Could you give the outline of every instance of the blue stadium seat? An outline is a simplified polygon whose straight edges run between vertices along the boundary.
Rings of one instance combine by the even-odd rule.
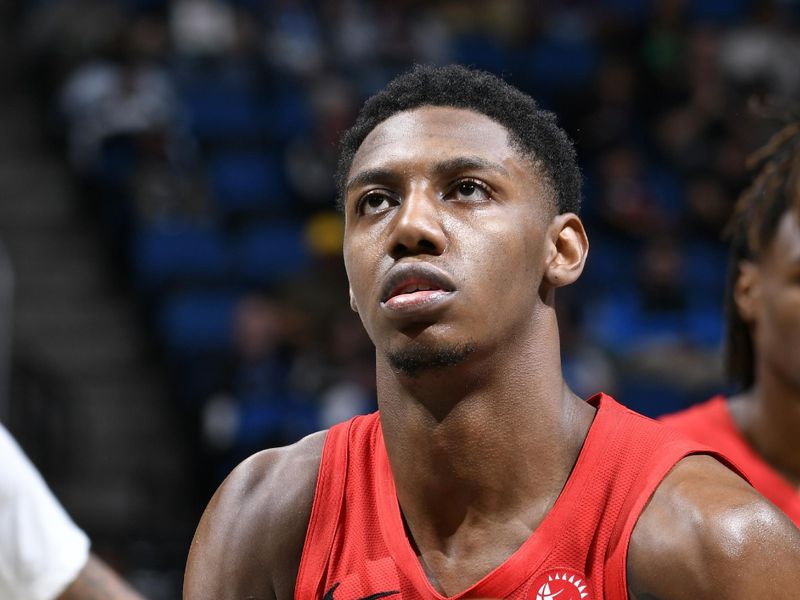
[[[216,141],[228,139],[249,139],[260,136],[262,132],[259,118],[260,110],[258,93],[247,84],[236,80],[231,81],[223,77],[194,78],[181,87],[181,95],[191,131],[202,141]]]
[[[677,388],[665,380],[651,381],[640,379],[629,379],[622,382],[616,399],[628,407],[646,416],[655,417],[680,410],[688,406],[692,400],[688,392]]]
[[[660,208],[671,218],[677,220],[684,208],[683,204],[685,192],[683,188],[680,180],[671,169],[658,165],[650,165],[647,170],[645,181],[650,192]]]
[[[692,342],[700,346],[710,349],[721,349],[724,332],[724,321],[722,299],[714,305],[698,307],[693,307],[688,314],[688,327]]]
[[[280,143],[285,142],[294,137],[308,135],[312,127],[313,116],[308,104],[306,96],[302,91],[287,84],[281,90],[270,90],[270,95],[262,104],[260,111],[260,126],[269,140]]]
[[[211,185],[218,208],[225,215],[261,211],[278,211],[287,205],[286,193],[281,167],[276,157],[266,153],[254,152],[228,152],[220,154],[211,160],[210,171]]]
[[[528,68],[533,88],[538,89],[556,88],[566,90],[586,87],[590,84],[598,66],[598,52],[589,40],[574,39],[543,38],[532,47],[527,56]]]
[[[590,233],[590,248],[585,267],[581,280],[590,285],[597,286],[602,290],[617,286],[630,285],[635,278],[638,262],[638,249],[636,244],[611,236],[594,233]]]
[[[252,227],[241,233],[235,241],[235,261],[237,273],[243,283],[253,285],[271,285],[299,273],[309,266],[310,258],[305,241],[302,224],[288,221],[278,221]]]
[[[642,307],[636,289],[631,285],[627,288],[619,287],[594,302],[587,311],[586,327],[592,339],[598,344],[619,355],[624,355],[636,351],[637,346],[643,343],[656,341],[677,343],[692,339],[691,323],[688,310],[681,310],[657,312],[646,312]]]
[[[685,255],[686,277],[689,292],[698,304],[703,304],[717,306],[722,302],[725,286],[727,270],[727,248],[722,242],[695,240],[688,243]]]
[[[230,263],[227,243],[221,233],[214,226],[187,222],[171,221],[142,228],[136,233],[131,254],[137,286],[144,294],[151,294],[159,291],[169,284],[188,284],[219,283],[224,282],[228,276]]]
[[[232,322],[234,310],[239,298],[239,292],[226,291],[188,291],[177,293],[167,298],[161,307],[158,320],[159,330],[162,336],[170,358],[178,360],[196,355],[227,352],[231,349],[232,335]]]
[[[236,435],[236,444],[244,447],[261,446],[267,441],[277,439],[298,439],[315,431],[319,428],[318,406],[307,398],[293,394],[251,395],[240,398],[240,417],[239,428]]]

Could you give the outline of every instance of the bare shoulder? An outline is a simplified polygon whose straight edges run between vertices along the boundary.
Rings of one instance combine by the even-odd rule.
[[[294,584],[312,504],[326,432],[317,432],[290,446],[262,451],[250,457],[235,468],[213,496],[199,524],[190,550],[184,582],[184,598],[192,600],[238,598],[250,598],[254,600],[268,600],[293,597]]]
[[[631,598],[642,600],[689,598],[725,598],[731,600],[755,598],[787,599],[800,597],[800,532],[784,515],[743,480],[712,457],[699,455],[681,460],[660,485],[640,517],[632,535],[628,556],[628,585]]]

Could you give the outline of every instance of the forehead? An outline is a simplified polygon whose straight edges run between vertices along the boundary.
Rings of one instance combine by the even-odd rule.
[[[395,114],[379,124],[368,134],[356,152],[350,170],[350,175],[362,169],[395,163],[399,164],[409,162],[444,159],[458,155],[476,156],[511,167],[517,166],[528,171],[531,163],[512,145],[508,129],[483,114],[460,108],[426,106]]]

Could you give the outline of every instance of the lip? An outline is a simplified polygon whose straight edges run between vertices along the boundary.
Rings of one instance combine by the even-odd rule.
[[[456,293],[456,288],[450,277],[444,272],[437,268],[426,264],[409,264],[396,267],[390,271],[382,288],[381,307],[389,313],[399,316],[405,316],[422,312],[429,312],[448,300]],[[415,290],[412,288],[424,288]]]

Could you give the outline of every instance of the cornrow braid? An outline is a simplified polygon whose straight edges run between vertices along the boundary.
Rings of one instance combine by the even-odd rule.
[[[724,234],[730,241],[725,313],[726,327],[725,362],[729,378],[745,390],[755,383],[755,349],[749,326],[741,318],[734,297],[740,265],[743,261],[757,261],[772,242],[781,219],[790,210],[795,210],[800,216],[800,118],[784,125],[768,142],[749,156],[746,164],[748,168],[757,172],[752,184],[740,195]]]

